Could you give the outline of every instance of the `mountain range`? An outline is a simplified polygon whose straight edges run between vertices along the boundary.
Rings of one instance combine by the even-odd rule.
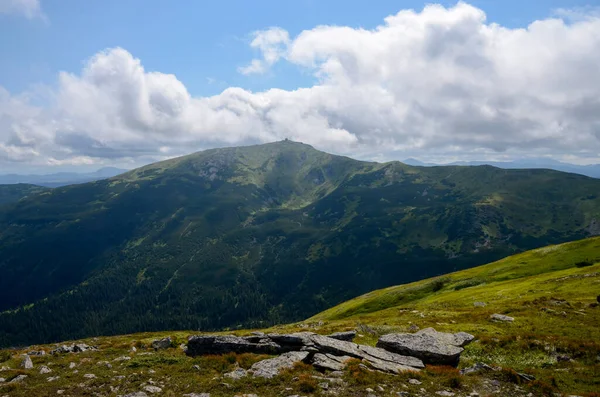
[[[521,159],[510,161],[460,161],[442,164],[427,162],[423,162],[413,158],[409,158],[402,161],[406,164],[416,166],[434,166],[447,165],[470,166],[490,165],[496,167],[504,169],[548,169],[579,174],[595,178],[600,178],[600,164],[584,165],[580,165],[567,163],[545,158]]]
[[[26,175],[16,174],[10,174],[0,175],[0,184],[29,184],[47,187],[57,187],[94,181],[111,177],[121,174],[128,170],[112,167],[105,167],[93,172],[84,173],[70,172],[62,172],[42,175],[30,174]]]
[[[308,145],[287,141],[246,147],[213,149],[145,166],[105,180],[50,189],[0,207],[0,345],[26,344],[69,339],[92,335],[168,329],[216,329],[266,325],[305,318],[345,300],[374,289],[417,280],[479,265],[528,249],[600,234],[600,181],[579,175],[539,169],[508,170],[487,166],[416,167],[397,162],[382,163],[364,162],[320,152]]]

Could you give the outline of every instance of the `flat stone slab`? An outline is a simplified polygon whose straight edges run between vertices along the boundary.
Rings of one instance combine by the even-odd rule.
[[[188,340],[186,355],[190,356],[194,356],[211,354],[242,353],[269,354],[278,354],[283,351],[282,347],[273,341],[266,339],[263,341],[253,342],[241,337],[233,336],[191,336]]]
[[[403,355],[419,358],[426,364],[446,365],[457,366],[464,346],[469,343],[475,338],[472,335],[463,333],[452,334],[439,332],[431,328],[419,331],[414,334],[401,333],[384,335],[378,341],[377,346],[386,350]]]
[[[309,356],[310,352],[287,352],[277,357],[265,360],[263,360],[252,365],[250,369],[253,373],[253,377],[258,377],[270,379],[280,374],[280,370],[292,368],[296,363],[301,362]]]

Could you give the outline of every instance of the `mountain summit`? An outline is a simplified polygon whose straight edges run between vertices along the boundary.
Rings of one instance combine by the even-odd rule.
[[[96,334],[114,334],[163,329],[207,329],[258,325],[303,318],[364,292],[485,263],[517,251],[598,234],[600,180],[548,170],[504,170],[491,167],[413,167],[399,162],[371,163],[325,153],[300,143],[284,141],[263,145],[209,150],[143,167],[106,180],[48,190],[0,207],[0,317],[0,345],[62,340]]]

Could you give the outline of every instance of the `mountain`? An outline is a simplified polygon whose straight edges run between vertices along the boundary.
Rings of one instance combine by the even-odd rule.
[[[27,196],[43,192],[49,190],[43,187],[34,185],[26,184],[13,184],[11,185],[0,185],[0,205],[11,203],[19,200]]]
[[[67,185],[84,183],[112,177],[123,173],[129,170],[112,167],[104,167],[94,172],[84,173],[68,172],[64,172],[42,175],[26,175],[12,174],[0,175],[0,184],[31,184],[48,187],[58,187]]]
[[[127,395],[159,393],[176,396],[209,393],[215,396],[227,396],[248,393],[269,397],[292,395],[333,395],[345,397],[366,395],[365,389],[378,390],[377,395],[462,396],[597,396],[599,378],[600,332],[600,305],[597,300],[600,277],[600,237],[528,251],[482,266],[412,283],[369,292],[301,322],[257,330],[236,330],[227,334],[256,337],[256,331],[268,334],[284,334],[301,331],[328,335],[333,332],[356,331],[355,344],[374,346],[382,335],[393,333],[411,333],[431,327],[443,332],[466,332],[476,337],[461,354],[458,369],[429,365],[420,372],[406,372],[395,375],[369,370],[358,360],[349,362],[339,377],[330,371],[320,372],[309,365],[298,365],[271,379],[248,377],[236,378],[225,374],[241,375],[254,364],[270,357],[262,354],[234,354],[188,357],[179,346],[199,332],[172,330],[168,332],[96,337],[78,341],[98,348],[79,353],[49,354],[57,345],[31,346],[27,348],[0,350],[0,365],[5,383],[0,383],[0,391],[14,397],[69,395]],[[491,315],[499,313],[513,317],[513,322],[491,322]],[[23,370],[20,366],[25,353],[30,353],[34,368]],[[171,341],[155,351],[153,343],[169,337]],[[17,384],[12,380],[24,375],[28,376]]]
[[[561,162],[550,159],[522,159],[504,162],[492,161],[461,161],[444,164],[439,164],[422,162],[416,159],[410,158],[403,161],[406,164],[416,166],[434,166],[445,165],[474,166],[489,165],[504,169],[550,169],[559,171],[579,174],[595,178],[600,178],[600,164],[586,165],[579,165]]]
[[[225,327],[258,326],[304,318],[366,291],[480,265],[520,251],[600,233],[600,180],[548,170],[504,170],[492,167],[413,167],[397,162],[378,164],[327,154],[300,143],[285,141],[264,145],[209,150],[139,168],[110,179],[52,189],[46,194],[32,196],[0,208],[0,324],[0,345],[25,344],[103,334],[115,334],[164,329],[216,329]]]

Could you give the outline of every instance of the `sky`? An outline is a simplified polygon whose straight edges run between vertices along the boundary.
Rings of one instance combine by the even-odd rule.
[[[526,157],[546,157],[581,164],[600,163],[600,0],[493,1],[489,0],[462,2],[297,0],[293,2],[266,0],[179,1],[153,0],[0,0],[0,173],[98,169],[104,166],[133,167],[207,148],[264,143],[287,138],[311,144],[318,149],[366,160],[384,161],[411,158],[440,163],[461,160],[508,160]]]

